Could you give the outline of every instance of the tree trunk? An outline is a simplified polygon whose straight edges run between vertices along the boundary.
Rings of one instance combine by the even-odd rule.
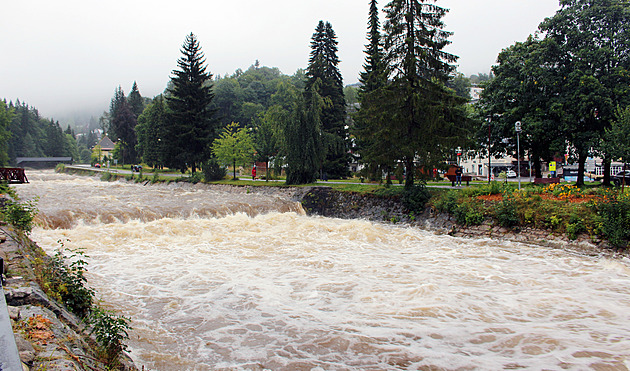
[[[405,188],[409,189],[413,187],[414,185],[414,159],[412,158],[410,159],[406,159],[405,161],[406,175]]]
[[[602,184],[605,186],[611,186],[611,160],[610,156],[605,156],[603,160],[604,170],[604,176]]]
[[[542,168],[541,161],[540,157],[536,156],[534,159],[534,177],[537,178],[542,178]]]

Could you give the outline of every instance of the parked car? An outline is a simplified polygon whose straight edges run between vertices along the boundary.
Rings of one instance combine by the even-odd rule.
[[[625,170],[627,171],[622,171],[618,173],[611,177],[611,181],[613,182],[615,186],[621,186],[624,181],[624,177],[625,179],[625,183],[626,185],[630,185],[630,170]]]
[[[507,171],[506,174],[508,178],[515,178],[517,176],[515,171],[510,169],[510,170]]]

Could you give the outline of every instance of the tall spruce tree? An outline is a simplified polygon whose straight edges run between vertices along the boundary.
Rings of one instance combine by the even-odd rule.
[[[11,121],[13,117],[13,108],[8,107],[5,100],[0,100],[0,166],[7,166],[9,162],[9,148],[8,144],[11,134],[8,129]]]
[[[138,89],[136,81],[133,82],[132,88],[129,94],[128,101],[133,114],[135,115],[136,119],[140,116],[144,108],[144,104],[143,99]]]
[[[414,185],[417,166],[429,169],[443,161],[450,148],[457,147],[466,136],[463,126],[466,122],[466,114],[463,105],[465,101],[445,86],[449,76],[454,70],[453,64],[457,57],[442,50],[449,44],[448,38],[452,33],[443,30],[443,18],[448,10],[433,4],[428,4],[429,0],[393,0],[385,8],[387,20],[384,27],[385,51],[385,60],[392,73],[391,82],[385,90],[380,92],[379,99],[381,106],[388,114],[390,119],[381,123],[386,126],[389,137],[382,139],[397,144],[393,149],[398,160],[404,163],[406,171],[405,185],[409,188]]]
[[[383,118],[378,95],[379,91],[387,86],[387,72],[383,57],[382,39],[380,29],[379,11],[376,0],[370,0],[368,27],[368,43],[365,50],[366,56],[364,67],[364,71],[360,73],[361,86],[359,92],[360,109],[354,117],[356,125],[351,129],[356,138],[354,151],[359,154],[361,162],[365,165],[370,177],[380,179],[380,173],[384,172],[388,174],[396,159],[391,156],[392,152],[388,150],[392,144],[377,140],[378,131],[383,128],[381,124]]]
[[[384,87],[387,82],[387,73],[383,59],[383,48],[380,27],[379,12],[376,0],[370,0],[369,18],[368,25],[368,38],[369,42],[366,46],[365,55],[366,53],[365,64],[363,65],[364,71],[360,73],[360,80],[361,84],[359,96],[376,90]]]
[[[165,99],[159,94],[146,108],[138,118],[138,122],[136,129],[138,139],[137,152],[142,157],[143,162],[153,167],[163,167],[166,161],[164,147],[166,143],[166,138],[167,116]]]
[[[329,22],[320,21],[312,37],[309,64],[306,73],[307,78],[305,86],[305,99],[307,110],[313,110],[310,104],[318,99],[311,97],[314,91],[323,99],[325,103],[321,113],[321,128],[326,156],[321,170],[329,176],[338,178],[347,176],[349,159],[348,150],[348,135],[345,122],[346,116],[345,101],[343,91],[343,81],[338,66],[339,62],[336,35]]]
[[[169,156],[168,166],[180,169],[183,173],[189,166],[194,174],[202,163],[211,158],[210,146],[217,134],[216,122],[213,118],[214,111],[210,108],[214,95],[212,91],[212,74],[206,71],[205,58],[200,45],[195,35],[191,32],[186,38],[181,50],[182,56],[177,62],[179,69],[174,70],[166,96],[171,115],[168,140]]]
[[[116,110],[116,115],[112,120],[112,127],[117,135],[117,144],[120,149],[120,158],[117,159],[125,164],[131,164],[137,162],[137,154],[136,150],[137,140],[135,128],[137,123],[136,117],[133,113],[129,104],[125,98]]]
[[[112,141],[118,140],[119,134],[116,127],[114,125],[113,121],[118,114],[119,109],[123,104],[127,104],[126,99],[124,92],[120,86],[118,86],[115,91],[115,93],[110,102],[109,119],[108,125],[102,125],[108,128],[103,127],[104,130],[107,129],[106,133]]]

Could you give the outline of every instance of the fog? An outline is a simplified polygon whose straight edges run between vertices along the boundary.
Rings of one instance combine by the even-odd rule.
[[[369,0],[277,0],[269,2],[246,0],[236,2],[184,0],[179,2],[148,0],[94,2],[79,0],[23,0],[3,3],[3,19],[0,23],[0,46],[3,56],[0,60],[0,97],[13,101],[17,99],[37,108],[42,116],[61,120],[77,113],[98,116],[107,109],[116,87],[120,85],[127,94],[135,80],[143,96],[152,97],[164,91],[180,53],[180,49],[186,35],[191,32],[196,34],[206,56],[209,71],[215,75],[232,74],[237,68],[246,69],[258,59],[263,66],[277,67],[285,74],[293,74],[296,70],[307,66],[310,49],[310,39],[319,20],[330,21],[338,37],[340,65],[345,84],[356,83],[364,61]],[[559,7],[557,0],[440,0],[436,4],[451,9],[445,20],[447,30],[454,32],[448,51],[459,56],[458,69],[465,74],[488,73],[499,52],[515,42],[525,40],[545,17],[552,16]],[[383,0],[378,5],[382,8],[387,2]]]

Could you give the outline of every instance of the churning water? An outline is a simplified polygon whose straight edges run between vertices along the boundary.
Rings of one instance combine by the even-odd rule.
[[[131,355],[138,365],[153,370],[270,369],[274,370],[511,369],[575,369],[626,370],[630,368],[630,263],[627,259],[613,260],[507,242],[453,238],[409,227],[385,225],[371,222],[305,216],[298,204],[285,197],[180,185],[147,185],[118,182],[109,183],[90,178],[41,172],[28,174],[31,184],[18,187],[24,198],[39,196],[40,222],[32,237],[51,253],[63,238],[67,247],[86,247],[90,265],[89,281],[105,305],[132,319]]]

